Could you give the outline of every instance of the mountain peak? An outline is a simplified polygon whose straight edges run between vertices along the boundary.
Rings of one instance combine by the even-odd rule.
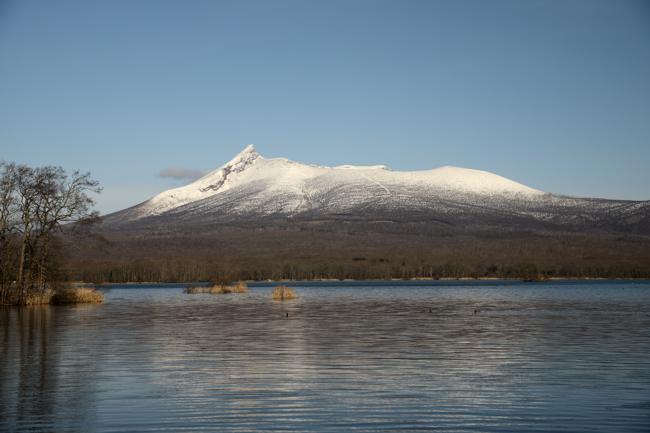
[[[203,192],[211,190],[216,191],[223,186],[231,174],[238,173],[243,171],[254,163],[257,159],[263,159],[259,153],[255,149],[254,144],[249,144],[231,160],[223,166],[200,179],[198,183],[201,184],[200,189]]]
[[[244,149],[237,155],[240,156],[248,155],[253,154],[257,154],[259,155],[256,150],[254,144],[249,144],[244,147]]]
[[[243,163],[251,162],[261,156],[256,150],[254,144],[249,144],[244,147],[244,149],[238,153],[235,157],[228,162],[224,167],[237,165]]]

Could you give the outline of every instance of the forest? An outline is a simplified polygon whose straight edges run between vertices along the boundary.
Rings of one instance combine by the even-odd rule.
[[[364,225],[343,228],[336,224],[316,230],[297,223],[288,223],[284,227],[277,225],[262,227],[223,226],[208,232],[163,233],[159,232],[104,232],[98,227],[99,236],[69,250],[69,272],[75,279],[100,283],[141,282],[183,282],[224,280],[262,280],[464,278],[509,278],[529,280],[539,280],[550,278],[650,278],[650,242],[644,237],[631,236],[626,238],[619,234],[541,233],[496,230],[439,235],[418,230],[404,230],[396,233],[382,232]]]

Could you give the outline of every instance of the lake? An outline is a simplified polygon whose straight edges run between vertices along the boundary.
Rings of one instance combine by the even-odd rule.
[[[271,301],[271,286],[255,284],[246,295],[183,295],[181,285],[139,286],[110,286],[103,305],[0,308],[0,432],[23,432],[308,431],[338,432],[347,431],[550,432],[646,432],[650,430],[650,282],[613,281],[521,283],[501,281],[441,282],[291,283],[301,297],[293,301]]]

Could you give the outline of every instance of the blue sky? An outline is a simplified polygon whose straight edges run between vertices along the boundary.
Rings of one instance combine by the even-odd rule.
[[[0,158],[36,165],[51,164],[91,171],[105,188],[97,203],[103,213],[132,205],[179,182],[157,174],[172,167],[204,172],[223,164],[248,143],[254,143],[261,154],[325,165],[385,163],[395,169],[423,169],[451,165],[488,170],[546,191],[583,196],[650,200],[650,3],[643,1],[301,1],[62,1],[0,0]]]

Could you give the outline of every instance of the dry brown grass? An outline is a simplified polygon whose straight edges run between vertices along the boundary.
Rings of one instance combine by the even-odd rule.
[[[219,294],[240,293],[244,293],[248,292],[248,287],[245,282],[241,281],[233,285],[219,284],[215,284],[211,287],[195,286],[191,286],[184,289],[184,293],[191,294]]]
[[[52,300],[55,295],[54,291],[50,289],[47,289],[39,293],[32,293],[28,294],[25,300],[25,305],[36,305],[51,304]]]
[[[209,289],[209,293],[214,294],[227,294],[232,293],[231,286],[224,285],[220,284],[215,284]]]
[[[96,303],[102,303],[104,299],[104,295],[93,288],[78,287],[80,288],[66,287],[63,288],[36,290],[31,291],[21,298],[19,293],[15,292],[4,299],[1,305],[14,305],[31,306],[36,305],[59,304]]]
[[[297,295],[293,289],[289,287],[283,286],[277,286],[273,289],[272,296],[273,300],[289,300],[297,298]]]
[[[89,303],[103,303],[104,297],[102,293],[93,288],[79,287],[77,288],[72,288],[57,290],[51,299],[51,304],[66,304]]]
[[[235,284],[231,286],[230,287],[233,293],[247,293],[249,290],[247,285],[244,281],[240,281]]]

